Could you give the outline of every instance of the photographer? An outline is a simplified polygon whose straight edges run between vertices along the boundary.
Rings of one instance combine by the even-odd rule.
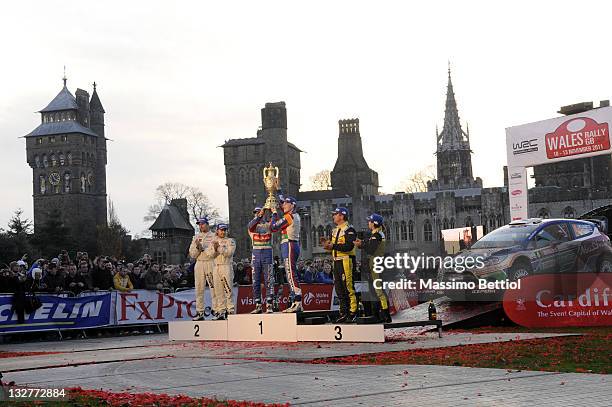
[[[65,289],[64,284],[63,268],[58,267],[57,263],[51,263],[45,275],[42,279],[42,285],[44,285],[44,291],[51,293],[57,293],[62,291]]]
[[[15,293],[17,286],[18,282],[17,277],[10,269],[6,268],[0,271],[0,291],[4,293]]]

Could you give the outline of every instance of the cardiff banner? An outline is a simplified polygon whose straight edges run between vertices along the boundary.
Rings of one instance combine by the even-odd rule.
[[[570,273],[566,274],[550,274],[530,276],[521,279],[521,288],[517,290],[507,290],[504,295],[503,306],[506,314],[513,322],[526,327],[564,327],[587,326],[612,326],[612,273]]]
[[[24,323],[18,323],[18,316],[12,305],[12,295],[0,295],[0,332],[15,332],[69,329],[76,329],[100,327],[109,325],[113,323],[111,301],[111,292],[107,293],[77,297],[65,297],[50,295],[37,295],[43,305],[31,314],[26,313]]]

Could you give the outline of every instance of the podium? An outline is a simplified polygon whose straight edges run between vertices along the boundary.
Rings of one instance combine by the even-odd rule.
[[[298,325],[296,314],[288,313],[286,314],[241,314],[229,315],[227,320],[221,321],[173,321],[168,323],[169,329],[169,340],[174,341],[211,341],[298,342],[384,342],[384,326],[380,324],[363,325],[351,324]]]

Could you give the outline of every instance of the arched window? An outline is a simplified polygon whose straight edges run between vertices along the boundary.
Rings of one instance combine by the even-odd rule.
[[[400,240],[400,224],[397,222],[395,222],[395,240],[398,241]]]
[[[48,155],[44,154],[42,160],[43,167],[47,168],[48,167],[48,163],[47,156]]]
[[[332,229],[333,229],[331,225],[327,225],[325,230],[325,234],[327,238],[331,238],[332,233]]]
[[[71,189],[71,176],[69,172],[66,172],[64,175],[64,191],[65,193],[69,193]]]
[[[538,218],[546,219],[549,218],[550,215],[548,209],[544,208],[542,208],[538,210],[537,215]]]
[[[312,226],[311,229],[311,237],[313,244],[312,242],[313,247],[317,246],[321,245],[320,244],[317,238],[316,230],[314,226]]]
[[[59,157],[59,162],[60,166],[64,166],[65,164],[65,156],[63,152],[60,152]]]
[[[80,191],[81,193],[85,193],[86,191],[86,177],[84,173],[81,173],[80,178]]]
[[[444,218],[443,221],[443,229],[445,230],[449,228],[449,223],[447,218]]]
[[[46,177],[44,174],[40,174],[39,177],[39,190],[41,194],[45,194],[46,192]]]
[[[486,215],[482,215],[481,221],[482,223],[483,229],[483,233],[486,234],[489,232],[487,225],[487,220],[488,220]]]
[[[423,228],[424,232],[424,241],[432,241],[432,225],[430,221],[429,220],[425,220]]]
[[[68,165],[72,165],[72,154],[73,153],[69,152],[67,154],[67,161]]]
[[[400,224],[401,240],[408,240],[407,227],[407,225],[405,221],[403,219]]]
[[[455,221],[454,217],[451,217],[450,222],[450,227],[451,229],[455,228]]]
[[[580,177],[576,177],[578,176],[574,177],[573,176],[571,183],[572,187],[580,187],[582,183]]]
[[[498,225],[496,226],[501,227],[504,225],[504,220],[502,215],[500,214],[498,214],[497,217]]]
[[[245,169],[243,168],[242,167],[239,171],[240,181],[240,183],[244,185],[245,184],[247,183],[247,173]]]
[[[36,168],[40,168],[41,166],[40,159],[38,155],[36,155],[34,156],[35,166]]]
[[[408,223],[408,237],[409,241],[414,241],[414,223],[411,219]]]
[[[575,209],[569,206],[563,210],[563,217],[566,218],[571,219],[575,218]]]
[[[54,153],[50,155],[51,162],[51,166],[55,167],[56,165],[57,167],[57,158],[55,154]]]

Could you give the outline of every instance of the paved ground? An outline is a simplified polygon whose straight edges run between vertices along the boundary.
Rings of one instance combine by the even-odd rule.
[[[114,391],[151,392],[272,402],[289,402],[293,405],[324,406],[398,406],[426,402],[436,406],[521,406],[526,405],[551,406],[572,405],[609,406],[612,399],[612,379],[607,375],[551,373],[455,367],[402,365],[374,366],[319,365],[285,362],[267,362],[260,359],[308,360],[313,358],[416,348],[525,339],[546,336],[542,334],[463,334],[445,335],[441,340],[434,334],[383,344],[336,344],[202,343],[168,343],[166,334],[158,334],[138,337],[111,338],[9,345],[0,345],[1,351],[46,351],[67,352],[50,355],[0,359],[0,370],[6,374],[4,380],[13,380],[20,384],[61,387],[78,386],[95,389],[102,388]]]

